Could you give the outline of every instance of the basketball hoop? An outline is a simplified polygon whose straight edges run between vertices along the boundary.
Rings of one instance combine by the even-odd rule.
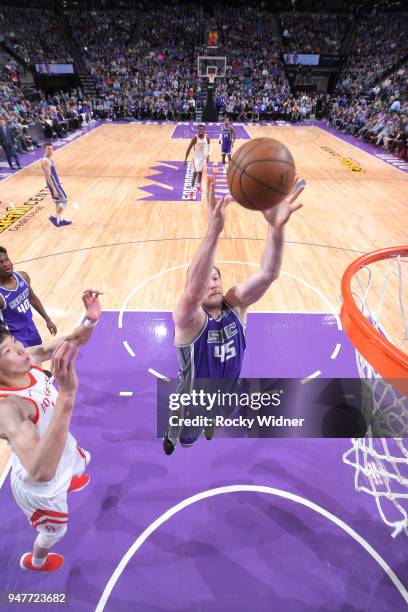
[[[340,315],[345,331],[355,348],[357,365],[362,384],[362,410],[369,427],[366,438],[352,439],[352,448],[343,454],[343,461],[355,469],[355,489],[374,496],[381,519],[393,529],[393,537],[402,532],[408,535],[408,357],[406,350],[408,343],[408,320],[406,312],[408,305],[408,287],[406,281],[404,287],[404,274],[408,275],[408,246],[383,249],[367,254],[354,261],[345,271],[342,281],[343,306]]]

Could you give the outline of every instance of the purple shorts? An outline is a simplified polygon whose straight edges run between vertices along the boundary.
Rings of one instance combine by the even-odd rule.
[[[42,340],[38,332],[38,331],[34,325],[20,329],[14,330],[10,330],[10,332],[16,340],[20,341],[23,345],[25,347],[37,346],[42,344]]]

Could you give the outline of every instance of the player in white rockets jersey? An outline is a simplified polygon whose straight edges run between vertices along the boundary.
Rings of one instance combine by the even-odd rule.
[[[191,139],[185,157],[185,163],[186,165],[190,151],[194,146],[193,162],[193,166],[192,189],[194,186],[197,178],[198,178],[197,185],[197,191],[201,192],[202,191],[201,187],[203,171],[209,160],[209,156],[211,151],[210,140],[209,136],[205,132],[205,127],[203,123],[198,126],[198,134]]]
[[[87,289],[82,297],[85,308],[85,320],[69,336],[56,339],[38,346],[26,348],[11,336],[5,327],[0,329],[0,436],[10,444],[12,452],[11,486],[16,502],[38,533],[32,553],[26,553],[21,557],[20,566],[24,569],[47,572],[51,572],[60,568],[65,560],[62,556],[48,550],[66,534],[68,518],[67,492],[81,490],[89,483],[89,476],[84,473],[91,456],[80,447],[69,431],[78,385],[75,369],[75,363],[79,346],[87,342],[100,316],[101,310],[98,291]],[[59,387],[58,392],[45,371],[40,367],[41,363],[51,359],[51,368]]]

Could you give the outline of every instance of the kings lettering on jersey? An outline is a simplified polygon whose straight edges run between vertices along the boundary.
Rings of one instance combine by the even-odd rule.
[[[235,311],[225,302],[223,302],[221,314],[217,319],[206,313],[205,325],[196,339],[188,345],[177,346],[178,355],[181,368],[179,375],[182,385],[186,388],[192,388],[195,379],[224,379],[235,380],[239,378],[246,346],[245,335],[245,327]]]

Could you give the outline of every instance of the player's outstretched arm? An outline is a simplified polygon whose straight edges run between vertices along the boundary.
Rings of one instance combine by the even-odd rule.
[[[173,312],[173,318],[176,325],[181,328],[193,328],[198,327],[197,332],[204,322],[204,315],[201,305],[207,292],[208,286],[215,261],[215,254],[219,236],[224,228],[226,207],[232,199],[230,196],[215,198],[215,180],[214,176],[208,176],[207,181],[208,221],[207,232],[189,267],[184,291]]]
[[[46,482],[54,478],[56,470],[65,446],[78,386],[78,381],[75,370],[77,351],[72,343],[64,341],[54,353],[52,361],[52,367],[59,386],[59,392],[50,422],[43,436],[39,436],[34,424],[29,420],[24,418],[21,407],[24,400],[20,398],[10,396],[0,400],[0,436],[8,440],[13,450],[32,479],[39,482]],[[73,347],[75,351],[71,356]]]
[[[37,295],[35,293],[31,285],[31,281],[29,275],[25,272],[20,272],[20,273],[26,281],[29,286],[30,291],[29,296],[30,305],[42,316],[46,323],[48,329],[52,335],[55,335],[57,331],[57,327],[50,318],[45,310],[45,309]]]
[[[190,142],[188,148],[186,152],[185,159],[185,163],[187,163],[187,160],[190,152],[192,148],[196,143],[196,137],[193,137]]]
[[[241,318],[245,318],[247,308],[261,299],[270,286],[279,276],[282,262],[284,239],[284,227],[289,220],[291,215],[302,207],[302,203],[296,201],[304,189],[304,185],[301,188],[293,192],[277,206],[263,211],[264,216],[269,225],[268,234],[261,262],[260,269],[252,275],[244,282],[234,286],[228,291],[225,297],[226,301],[232,306],[240,310]]]
[[[65,340],[73,343],[77,346],[85,344],[91,336],[94,328],[100,318],[101,310],[99,299],[100,292],[92,289],[86,289],[81,297],[85,307],[85,319],[79,326],[75,328],[71,334],[65,337],[59,337],[52,341],[44,343],[38,346],[27,348],[26,352],[30,355],[31,359],[34,364],[39,364],[50,359],[54,350]]]

